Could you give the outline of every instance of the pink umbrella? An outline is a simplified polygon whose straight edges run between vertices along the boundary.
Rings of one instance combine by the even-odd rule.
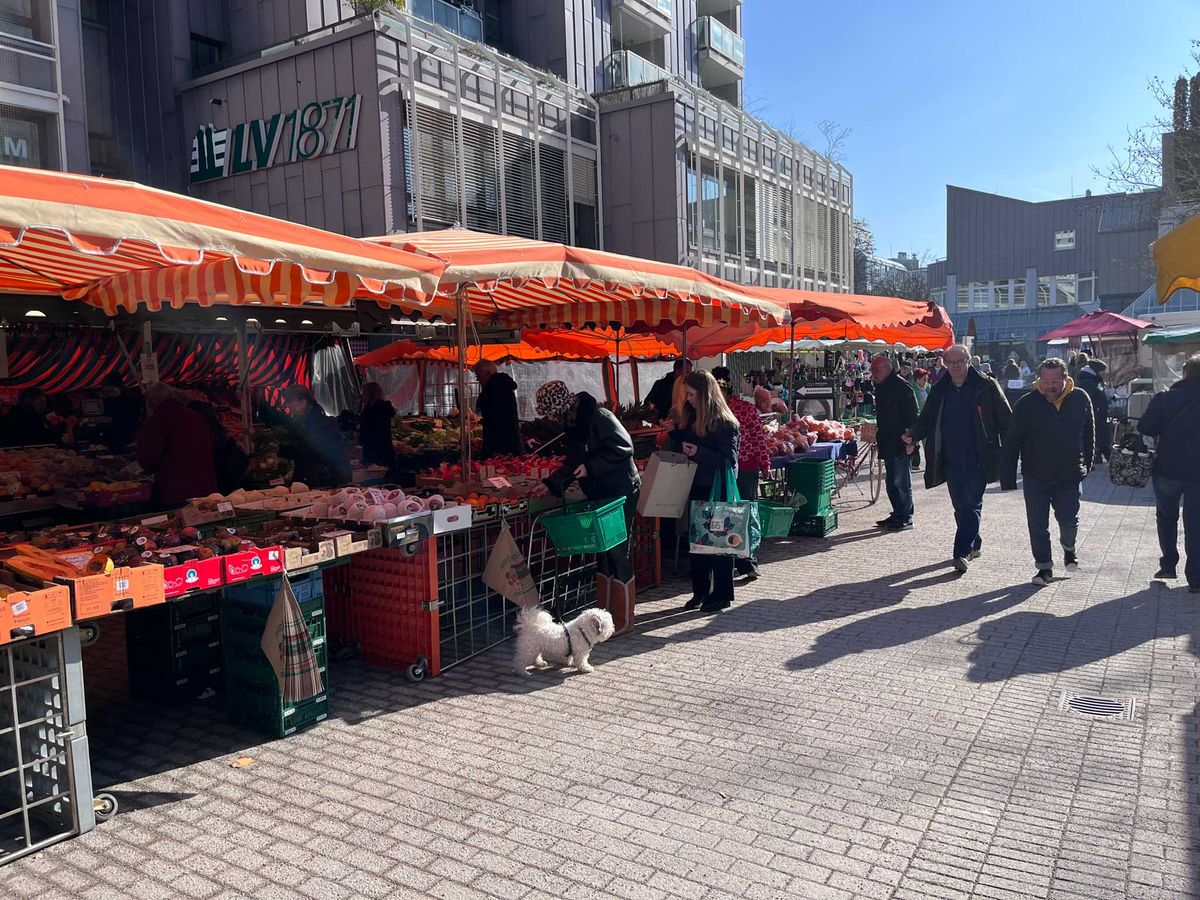
[[[1108,335],[1131,334],[1147,328],[1155,327],[1154,323],[1121,315],[1117,313],[1100,310],[1085,315],[1069,322],[1037,338],[1042,342],[1082,337],[1098,337]]]

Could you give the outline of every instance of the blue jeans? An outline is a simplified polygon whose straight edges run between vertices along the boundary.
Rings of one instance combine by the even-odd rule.
[[[1155,475],[1152,480],[1156,499],[1156,518],[1161,557],[1160,564],[1163,569],[1176,570],[1179,561],[1178,542],[1178,524],[1181,501],[1183,510],[1184,536],[1186,559],[1185,577],[1189,586],[1200,585],[1200,482],[1178,480]]]
[[[955,513],[956,529],[953,553],[955,558],[967,558],[972,549],[977,549],[981,543],[979,538],[982,512],[983,495],[986,488],[986,475],[981,464],[974,460],[974,465],[966,466],[946,464],[944,471],[947,486]]]
[[[884,459],[885,473],[885,484],[888,498],[892,507],[891,518],[899,522],[908,523],[912,521],[914,510],[911,476],[912,464],[908,454],[902,456]]]
[[[1078,530],[1078,520],[1082,487],[1082,481],[1067,481],[1051,482],[1024,476],[1023,488],[1029,534],[1035,566],[1038,570],[1053,568],[1053,560],[1049,527],[1049,514],[1052,507],[1059,526],[1061,547],[1066,551],[1074,552]]]

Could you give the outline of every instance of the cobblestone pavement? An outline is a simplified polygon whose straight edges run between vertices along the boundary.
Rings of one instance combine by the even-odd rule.
[[[986,495],[983,555],[962,578],[948,568],[950,509],[944,491],[918,492],[918,529],[891,536],[874,532],[879,507],[843,508],[841,528],[828,539],[773,542],[764,552],[763,578],[739,589],[736,607],[714,618],[679,611],[686,584],[677,579],[647,596],[636,635],[599,647],[595,674],[513,675],[503,646],[416,688],[389,671],[334,667],[333,717],[312,731],[268,744],[203,710],[96,709],[90,712],[97,780],[119,795],[123,812],[96,831],[0,869],[0,897],[286,897],[705,898],[1180,898],[1197,891],[1197,611],[1200,601],[1181,584],[1150,583],[1157,555],[1150,493],[1112,488],[1100,471],[1087,484],[1081,530],[1081,571],[1035,589],[1020,493]],[[1136,699],[1134,722],[1098,720],[1058,710],[1064,690]],[[228,762],[244,751],[257,764],[236,770]]]

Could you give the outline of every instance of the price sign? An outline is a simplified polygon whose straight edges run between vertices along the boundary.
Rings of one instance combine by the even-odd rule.
[[[283,486],[285,483],[285,478],[280,477],[270,481],[268,486]]]
[[[506,478],[502,476],[488,477],[486,482],[495,489],[501,489],[511,487],[511,482]]]

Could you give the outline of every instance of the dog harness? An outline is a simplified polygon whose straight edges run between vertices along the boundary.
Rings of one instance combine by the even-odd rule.
[[[566,653],[566,658],[569,659],[573,657],[572,648],[572,644],[569,629],[564,626],[564,633],[567,648]],[[586,634],[581,625],[581,635],[587,643],[589,651],[594,648],[594,643]]]

